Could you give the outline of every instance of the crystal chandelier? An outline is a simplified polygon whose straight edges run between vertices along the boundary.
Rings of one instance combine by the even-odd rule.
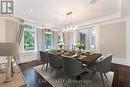
[[[72,20],[72,11],[71,11],[67,13],[66,14],[66,22],[64,27],[63,32],[69,32],[73,31],[77,29],[77,27],[73,25]]]

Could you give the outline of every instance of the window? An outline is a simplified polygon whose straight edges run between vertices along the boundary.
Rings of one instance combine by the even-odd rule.
[[[96,29],[91,29],[90,33],[91,32],[90,38],[91,42],[90,41],[91,45],[91,50],[95,51],[96,49]]]
[[[65,33],[62,32],[58,32],[58,42],[64,42],[63,38],[63,34]]]
[[[52,30],[50,29],[45,29],[45,49],[51,49],[53,45],[52,41],[53,42],[52,34]]]
[[[81,42],[85,44],[85,49],[92,51],[96,51],[96,35],[97,31],[96,33],[96,27],[87,27],[89,28],[81,29],[80,28],[79,34],[80,36],[79,37]]]
[[[80,32],[80,41],[84,44],[86,44],[85,39],[86,41],[86,34]]]
[[[23,34],[24,38],[23,36],[24,42],[23,40],[24,45],[23,48],[24,46],[24,51],[32,51],[36,50],[36,44],[35,46],[36,42],[36,31],[35,26],[29,24],[25,24],[24,27],[24,36]]]

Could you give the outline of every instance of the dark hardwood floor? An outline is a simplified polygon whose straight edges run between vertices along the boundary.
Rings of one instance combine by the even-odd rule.
[[[27,87],[52,87],[51,84],[48,83],[40,74],[35,71],[36,70],[32,68],[35,66],[40,65],[43,63],[39,61],[33,61],[31,62],[19,64],[20,67],[23,73],[25,80],[27,84]],[[116,64],[112,64],[111,69],[111,71],[115,72],[114,73],[114,77],[112,87],[130,87],[130,67],[122,65]]]
[[[122,65],[116,64],[112,64],[111,70],[114,72],[114,77],[112,87],[130,87],[130,67]]]
[[[25,80],[25,81],[27,85],[23,87],[54,87],[50,85],[52,84],[50,84],[38,73],[37,72],[33,67],[39,65],[41,65],[43,63],[39,61],[31,61],[33,62],[29,62],[20,64],[19,65],[23,73]]]

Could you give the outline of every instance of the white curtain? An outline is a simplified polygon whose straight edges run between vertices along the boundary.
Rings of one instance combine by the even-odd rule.
[[[24,31],[24,25],[23,24],[19,24],[19,26],[16,37],[16,41],[18,48],[18,53],[16,58],[15,59],[15,60],[17,64],[20,63],[20,45]]]
[[[58,40],[58,31],[53,31],[53,49],[58,49],[58,44],[57,46]]]
[[[37,55],[39,60],[40,58],[39,51],[43,51],[44,49],[44,29],[42,29],[38,28],[37,31]]]

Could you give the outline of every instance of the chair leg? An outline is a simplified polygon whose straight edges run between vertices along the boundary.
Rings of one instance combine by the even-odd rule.
[[[105,73],[104,74],[104,76],[106,77],[107,81],[108,79]]]
[[[53,67],[50,72],[50,75],[54,69]]]
[[[59,69],[57,69],[57,78],[58,80],[59,70]]]
[[[92,80],[92,78],[95,74],[95,72],[92,72],[91,77],[90,75],[90,80]]]
[[[105,87],[105,83],[104,82],[102,73],[100,72],[101,77],[103,85],[103,87]]]
[[[65,84],[67,80],[66,78],[63,82],[63,87],[64,87]]]
[[[46,66],[46,72],[48,68],[48,62]]]
[[[94,77],[96,73],[94,70]]]
[[[43,64],[42,67],[43,68],[45,64]]]
[[[81,73],[79,76],[79,80],[83,79],[82,78]]]

